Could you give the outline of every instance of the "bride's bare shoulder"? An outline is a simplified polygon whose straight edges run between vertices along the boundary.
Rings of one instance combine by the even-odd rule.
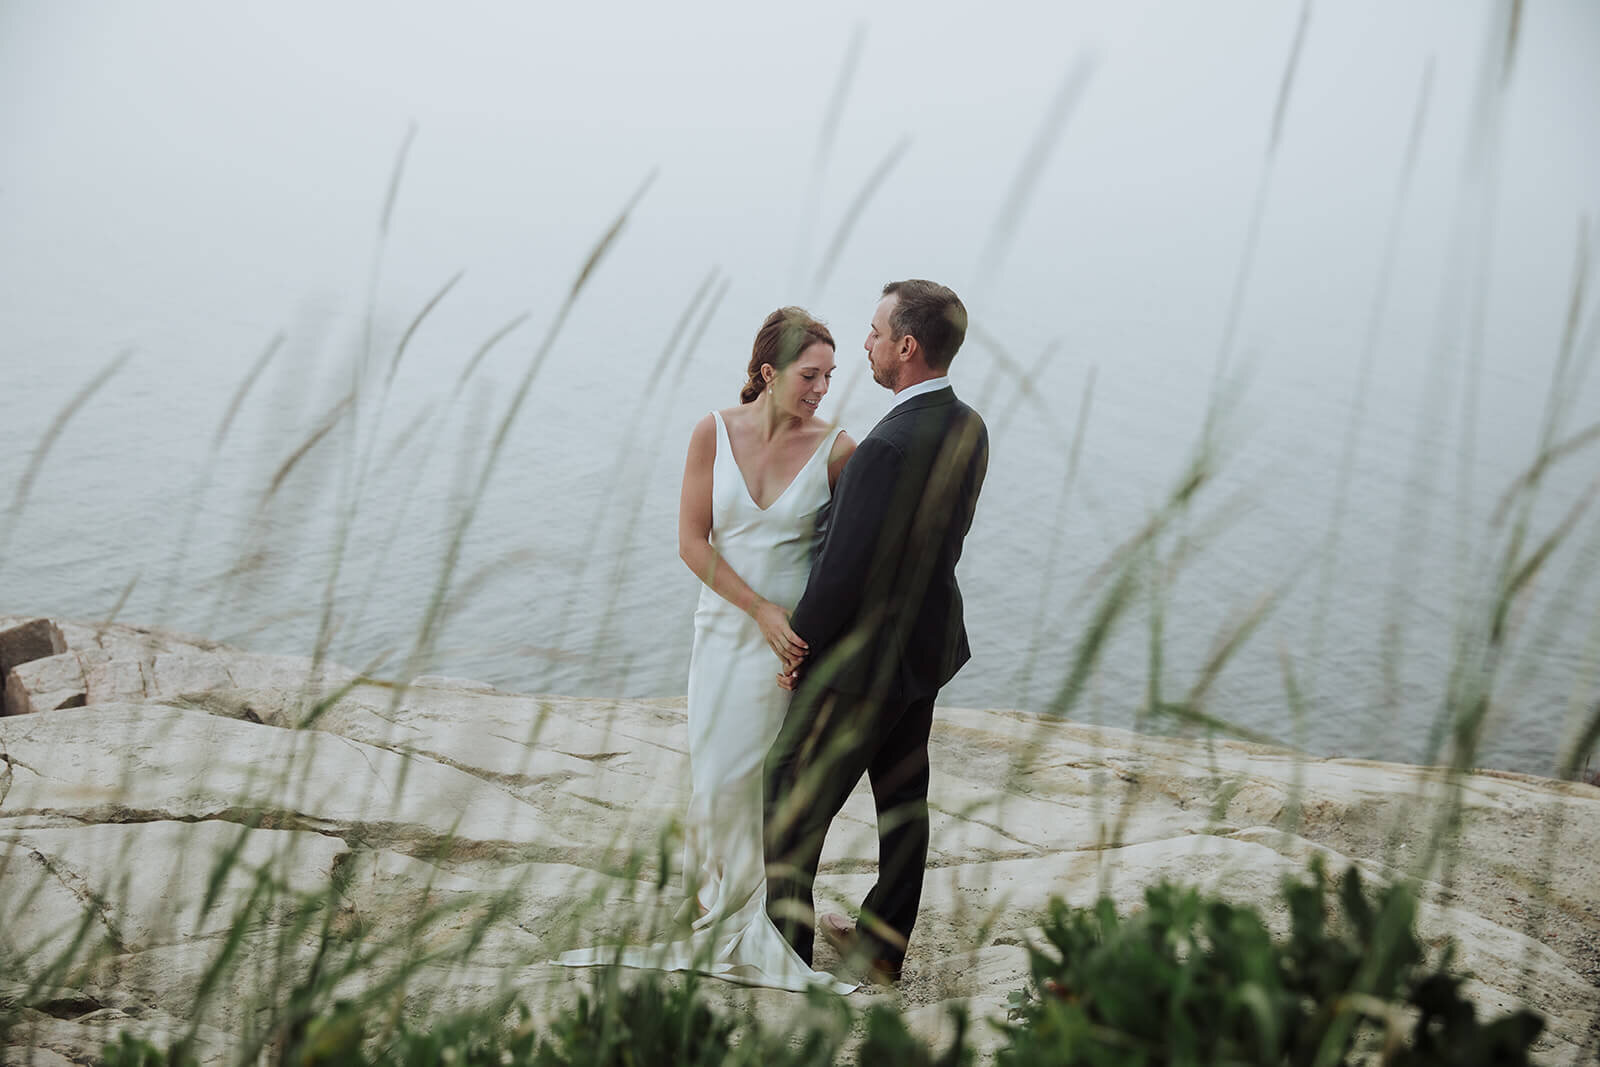
[[[711,413],[707,413],[697,420],[691,432],[689,446],[691,457],[697,454],[714,454],[716,434],[714,417]]]
[[[725,425],[733,426],[739,422],[742,416],[741,408],[737,407],[717,409],[714,413],[709,412],[698,419],[695,424],[692,433],[692,437],[697,438],[702,437],[711,438],[715,437],[715,418],[720,415]]]
[[[832,445],[828,459],[828,469],[830,485],[836,485],[839,476],[856,447],[856,442],[848,432],[841,430]]]

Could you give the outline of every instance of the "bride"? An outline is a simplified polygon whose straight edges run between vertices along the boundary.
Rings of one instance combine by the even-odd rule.
[[[568,951],[557,962],[573,966],[613,963],[670,970],[692,969],[742,983],[798,990],[820,983],[843,993],[851,988],[809,968],[767,918],[763,844],[762,766],[783,721],[791,694],[776,684],[777,658],[802,657],[806,645],[789,626],[788,615],[805,588],[818,535],[819,517],[855,444],[847,434],[815,417],[835,366],[835,344],[827,328],[800,308],[786,306],[768,315],[756,335],[740,405],[707,414],[691,434],[681,493],[679,520],[680,557],[701,580],[688,682],[688,735],[693,789],[686,820],[685,879],[697,916],[687,940],[644,948]]]

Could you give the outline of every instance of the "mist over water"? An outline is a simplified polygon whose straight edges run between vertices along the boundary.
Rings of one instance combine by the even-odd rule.
[[[0,348],[5,506],[71,399],[123,350],[129,359],[63,426],[0,547],[0,610],[156,623],[270,651],[309,652],[327,619],[335,659],[399,673],[429,604],[454,522],[515,393],[588,253],[633,193],[655,175],[539,367],[464,543],[441,644],[424,669],[536,692],[676,696],[684,691],[697,581],[676,558],[676,500],[689,427],[707,409],[735,404],[755,327],[773,306],[801,302],[833,326],[840,366],[822,413],[862,437],[888,406],[859,346],[882,283],[931,276],[961,292],[975,326],[951,376],[992,428],[991,469],[960,571],[975,659],[942,695],[947,704],[1045,710],[1058,692],[1123,546],[1164,505],[1213,425],[1218,473],[1160,548],[1177,566],[1137,593],[1074,717],[1128,726],[1150,698],[1152,611],[1159,604],[1162,696],[1181,699],[1229,630],[1269,600],[1270,610],[1208,691],[1207,712],[1320,753],[1425,759],[1465,624],[1478,620],[1513,524],[1496,506],[1536,456],[1552,404],[1563,439],[1600,418],[1593,230],[1600,155],[1580,133],[1600,83],[1600,11],[1585,3],[1526,6],[1506,70],[1500,4],[1319,5],[1306,24],[1275,147],[1271,136],[1300,6],[1239,2],[1000,8],[980,21],[928,5],[817,7],[787,20],[730,6],[672,14],[624,5],[544,14],[493,3],[457,7],[151,4],[126,9],[0,4]],[[1548,774],[1578,712],[1600,698],[1600,512],[1586,510],[1520,601],[1481,764]],[[1530,548],[1595,493],[1593,445],[1551,467],[1530,518]],[[1590,271],[1570,366],[1559,364],[1578,261]],[[228,404],[277,336],[282,337],[218,443]],[[464,270],[392,367],[397,345],[424,304]],[[411,137],[388,229],[379,226],[398,150]],[[354,388],[355,402],[289,466]],[[1285,672],[1304,700],[1296,721]]]

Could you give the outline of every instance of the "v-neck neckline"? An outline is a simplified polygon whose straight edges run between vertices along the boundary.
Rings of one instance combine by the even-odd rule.
[[[759,511],[765,513],[782,501],[792,487],[810,467],[823,448],[834,435],[830,432],[825,432],[822,439],[807,460],[773,500],[765,507],[759,504],[749,486],[747,477],[734,452],[731,440],[731,435],[720,412],[714,412],[724,442],[727,446],[729,458],[738,473],[740,483],[744,490],[747,500]]]

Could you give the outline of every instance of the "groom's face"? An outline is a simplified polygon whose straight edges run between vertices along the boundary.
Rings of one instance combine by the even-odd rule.
[[[875,310],[865,345],[874,381],[885,388],[896,389],[902,364],[899,358],[905,338],[894,338],[889,319],[898,303],[898,294],[890,294],[882,299]]]

